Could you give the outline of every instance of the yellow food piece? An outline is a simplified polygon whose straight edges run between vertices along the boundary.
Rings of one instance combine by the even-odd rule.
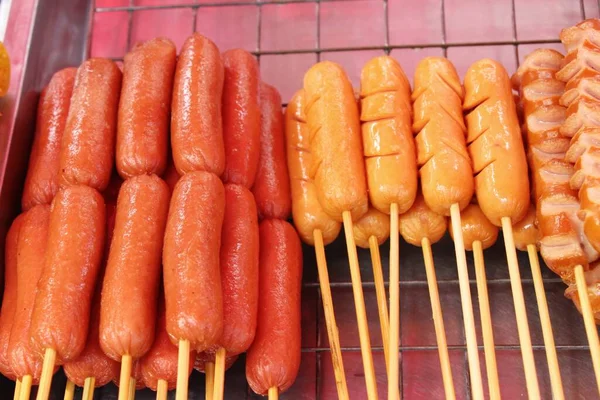
[[[9,55],[5,47],[1,41],[0,43],[0,97],[5,96],[8,90],[10,81],[10,75],[11,71]]]

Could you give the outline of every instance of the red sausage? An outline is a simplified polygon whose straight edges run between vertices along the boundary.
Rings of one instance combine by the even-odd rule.
[[[283,126],[284,120],[281,105],[281,97],[278,91],[273,87],[261,82],[260,91],[261,125],[260,148],[260,156],[258,169],[255,182],[252,189],[257,205],[260,218],[272,218],[287,219],[291,212],[291,195],[288,169],[286,161],[286,152]]]
[[[4,290],[0,312],[0,373],[11,380],[16,380],[16,377],[9,362],[8,352],[10,333],[13,323],[15,313],[17,297],[17,249],[20,231],[25,214],[20,214],[13,222],[7,234],[5,244],[5,262],[4,271],[5,275],[4,284]]]
[[[37,204],[50,204],[59,187],[58,179],[59,173],[59,158],[63,134],[65,127],[75,79],[77,68],[66,68],[55,73],[47,86],[41,93],[38,107],[36,127],[36,131],[29,161],[29,165],[23,191],[22,202],[22,209],[27,210]]]
[[[224,69],[219,50],[213,42],[198,33],[194,33],[184,43],[179,56],[176,69],[173,92],[171,130],[171,141],[175,166],[180,174],[193,171],[209,171],[219,176],[223,173],[225,166],[225,154],[223,138],[223,124],[221,107],[224,79]]]
[[[140,358],[148,351],[154,339],[157,298],[161,267],[161,251],[168,210],[170,192],[167,184],[155,175],[141,175],[126,180],[121,187],[118,198],[113,239],[111,244],[102,291],[100,326],[100,344],[104,352],[113,359],[120,360],[123,355],[131,355],[133,359]]]
[[[171,98],[176,59],[176,48],[169,39],[156,38],[135,46],[124,58],[122,87],[118,113],[118,124],[116,144],[116,167],[123,179],[142,174],[162,174],[165,168],[167,159],[167,148]]]
[[[93,58],[84,62],[78,69],[70,107],[61,146],[60,159],[60,182],[62,186],[77,184],[87,185],[101,191],[105,189],[109,182],[113,166],[118,105],[121,86],[121,71],[114,62],[106,59]]]
[[[35,298],[38,290],[37,284],[42,272],[48,236],[50,205],[37,205],[24,214],[18,242],[17,267],[17,290],[16,311],[11,332],[8,351],[10,364],[16,376],[20,378],[31,374],[35,385],[39,380],[42,368],[42,359],[32,351],[30,344],[30,338],[31,316]]]
[[[215,364],[215,354],[211,352],[207,353],[208,352],[200,352],[197,356],[194,362],[193,368],[199,372],[205,373],[205,364],[208,362]],[[235,362],[238,358],[238,354],[234,356],[227,356],[225,359],[225,370],[228,370]]]
[[[186,174],[178,181],[172,196],[164,239],[163,258],[163,273],[166,302],[167,331],[173,344],[182,339],[189,340],[191,348],[200,351],[216,346],[223,331],[223,305],[219,259],[222,225],[224,216],[225,198],[223,185],[216,175],[206,172],[191,172]]]
[[[247,353],[246,366],[246,375],[249,385],[256,394],[266,395],[270,387],[277,387],[280,393],[288,389],[295,380],[299,369],[301,353],[301,303],[302,251],[300,241],[294,228],[283,220],[264,220],[260,225],[260,264],[258,324],[255,340]]]
[[[253,186],[259,162],[260,146],[260,129],[259,84],[260,80],[258,64],[253,56],[245,50],[235,49],[223,53],[223,59],[225,74],[222,102],[223,122],[223,135],[226,160],[223,181],[227,183],[236,183],[249,188]]]
[[[242,186],[233,184],[225,184],[225,214],[222,230],[220,254],[221,276],[223,299],[223,333],[219,344],[227,350],[229,356],[235,355],[245,352],[251,344],[255,335],[257,319],[258,291],[259,234],[258,229],[257,208],[251,192]]]
[[[57,365],[74,359],[81,353],[86,343],[92,300],[103,253],[106,220],[104,199],[96,190],[87,186],[75,185],[59,190],[51,205],[47,251],[41,278],[38,284],[38,294],[35,300],[31,329],[32,335],[32,343],[38,354],[43,354],[45,348],[55,349],[57,356]]]

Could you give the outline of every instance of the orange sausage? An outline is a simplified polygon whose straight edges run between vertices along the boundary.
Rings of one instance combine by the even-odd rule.
[[[22,209],[27,210],[37,204],[50,204],[59,187],[59,157],[61,149],[61,143],[65,127],[75,79],[77,68],[66,68],[55,73],[47,86],[41,93],[38,108],[35,134],[22,196]]]
[[[263,220],[260,225],[260,261],[258,326],[255,339],[247,353],[246,364],[246,378],[253,391],[260,395],[266,395],[270,387],[276,387],[281,394],[292,385],[296,378],[300,366],[301,348],[301,306],[302,250],[299,238],[291,225],[281,220]]]
[[[390,205],[396,202],[400,214],[406,212],[415,200],[417,189],[417,171],[415,145],[411,130],[412,111],[410,97],[410,85],[399,63],[390,56],[381,56],[368,61],[361,71],[361,103],[362,139],[370,203],[379,211],[390,214]]]
[[[304,77],[304,87],[306,98],[305,112],[309,132],[310,148],[313,157],[309,173],[314,180],[319,202],[327,215],[341,222],[344,211],[350,212],[352,219],[357,220],[368,211],[368,200],[366,178],[360,134],[360,124],[357,105],[351,84],[344,70],[337,64],[326,61],[317,64],[310,68]]]
[[[477,204],[471,204],[461,211],[461,227],[465,249],[471,251],[473,250],[473,242],[477,241],[481,242],[482,249],[486,249],[492,246],[497,240],[499,231],[498,227],[492,224],[485,216]],[[452,230],[450,228],[449,232],[452,238],[453,238]]]
[[[220,176],[223,172],[225,167],[225,154],[223,138],[223,125],[221,100],[223,91],[224,79],[224,69],[219,50],[213,42],[198,33],[194,33],[184,43],[179,56],[174,79],[171,126],[171,141],[174,162],[178,172],[182,174],[193,171],[208,171]]]
[[[451,62],[442,57],[427,57],[418,64],[414,77],[415,87],[412,95],[414,114],[413,131],[415,135],[422,192],[426,203],[436,213],[449,216],[451,206],[457,203],[462,211],[469,203],[474,193],[471,164],[466,145],[466,129],[462,113],[462,103],[464,92],[457,73]]]
[[[60,182],[61,186],[79,184],[86,185],[101,191],[107,187],[113,167],[115,147],[115,138],[117,123],[117,116],[122,73],[114,62],[106,59],[93,58],[84,62],[78,69],[74,88],[61,146],[60,159]]]
[[[222,101],[223,125],[223,135],[225,154],[225,169],[222,177],[224,182],[240,184],[248,188],[253,186],[258,168],[260,149],[260,133],[261,129],[259,99],[259,88],[260,78],[258,64],[253,56],[245,50],[235,49],[226,52],[222,55],[225,71]]]
[[[13,222],[7,234],[5,243],[4,288],[0,313],[0,373],[13,381],[17,379],[9,362],[9,353],[8,353],[10,334],[13,323],[16,308],[17,294],[17,260],[19,235],[24,217],[24,214],[20,214]]]
[[[493,224],[500,226],[502,217],[509,217],[513,224],[519,222],[526,214],[530,204],[529,183],[526,159],[518,120],[509,78],[505,70],[498,62],[488,59],[483,59],[471,65],[466,74],[464,83],[465,89],[465,98],[463,106],[466,114],[468,152],[473,163],[473,171],[475,175],[475,189],[478,203],[485,215]]]
[[[103,253],[105,230],[105,205],[102,196],[94,189],[87,186],[75,185],[59,190],[51,205],[47,251],[41,278],[38,284],[38,294],[35,300],[31,327],[32,343],[39,355],[49,348],[56,350],[57,365],[76,358],[83,350],[87,337],[92,300]]]
[[[48,236],[48,230],[50,211],[50,205],[37,205],[24,214],[18,242],[17,267],[17,291],[16,310],[11,331],[8,349],[9,361],[13,371],[19,379],[27,375],[32,375],[34,384],[38,383],[41,375],[42,365],[42,359],[31,349],[30,340],[31,316],[35,298],[37,294],[37,284],[42,272]]]
[[[531,244],[536,245],[539,241],[539,233],[536,225],[536,212],[535,207],[531,205],[525,217],[519,222],[513,225],[513,231],[515,246],[519,251],[527,251],[527,246]]]
[[[224,217],[225,197],[223,185],[216,175],[206,172],[191,172],[186,174],[178,181],[172,196],[164,239],[163,258],[163,272],[166,303],[167,331],[174,344],[183,339],[190,341],[191,348],[200,351],[217,346],[223,331],[223,303],[219,259],[222,225]]]
[[[313,232],[318,229],[322,233],[324,244],[329,244],[336,239],[341,229],[341,224],[327,215],[319,203],[315,185],[309,174],[309,170],[312,160],[310,149],[308,133],[304,111],[305,97],[304,90],[300,89],[293,97],[286,108],[286,127],[287,163],[289,171],[292,200],[292,214],[294,225],[303,241],[314,246],[314,239]]]
[[[139,358],[148,351],[154,339],[157,300],[161,266],[161,252],[168,210],[170,192],[167,184],[155,175],[141,175],[126,180],[121,187],[117,204],[114,234],[110,249],[102,291],[100,326],[100,344],[104,352],[113,359],[120,360],[123,355],[130,355],[134,359]]]
[[[433,244],[440,240],[445,234],[447,227],[447,218],[442,215],[436,213],[429,209],[424,200],[423,195],[419,192],[413,206],[405,213],[399,216],[399,231],[405,241],[416,246],[421,246],[423,239],[427,239]]]
[[[121,95],[118,111],[118,125],[116,143],[116,166],[119,173],[124,179],[141,174],[162,174],[166,165],[171,96],[176,59],[176,48],[169,39],[156,38],[146,42],[138,44],[125,56],[123,66],[123,77]]]
[[[369,240],[372,235],[376,238],[379,245],[385,242],[390,237],[390,219],[388,215],[374,208],[369,208],[366,214],[353,224],[353,233],[355,240],[357,246],[363,248],[370,248]]]
[[[276,88],[261,82],[260,91],[261,127],[259,164],[252,192],[256,200],[259,218],[272,218],[287,219],[291,212],[291,195],[288,168],[286,162],[283,114],[281,108],[281,97]]]

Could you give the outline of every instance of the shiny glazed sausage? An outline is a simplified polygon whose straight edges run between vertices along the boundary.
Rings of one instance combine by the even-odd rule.
[[[59,190],[51,205],[47,251],[41,278],[38,284],[38,294],[35,301],[31,327],[32,342],[39,355],[49,348],[56,350],[57,365],[75,359],[82,351],[86,342],[92,300],[103,253],[106,220],[104,199],[96,190],[87,186],[75,185]]]
[[[60,159],[60,182],[61,186],[79,184],[86,185],[101,191],[105,189],[109,182],[114,162],[115,142],[115,137],[117,125],[117,116],[122,73],[114,62],[106,59],[93,58],[84,62],[78,69],[61,146]]]
[[[356,245],[362,248],[370,248],[369,240],[372,235],[376,238],[379,245],[385,242],[390,237],[390,219],[388,215],[372,207],[360,219],[353,224],[353,234],[355,239]]]
[[[246,51],[238,49],[226,51],[222,56],[225,72],[222,101],[223,125],[223,135],[225,154],[225,169],[222,177],[224,182],[240,184],[248,188],[253,187],[259,162],[261,124],[260,119],[259,90],[260,78],[258,65],[254,57]]]
[[[432,244],[440,240],[445,234],[447,227],[447,218],[442,215],[433,212],[427,205],[424,200],[423,195],[419,192],[413,206],[405,213],[399,216],[399,231],[405,241],[416,246],[421,246],[423,239],[427,238]]]
[[[255,339],[247,353],[246,364],[246,377],[250,386],[255,393],[265,395],[271,387],[277,387],[280,393],[288,389],[295,380],[299,369],[301,352],[301,306],[302,252],[300,241],[293,227],[283,220],[263,220],[260,225],[260,261],[258,326]]]
[[[471,251],[473,250],[473,242],[477,241],[481,242],[481,246],[484,250],[492,246],[497,240],[499,231],[498,227],[492,224],[485,216],[477,204],[469,204],[466,208],[461,211],[461,227],[465,249]],[[452,229],[449,229],[449,233],[453,239]]]
[[[124,58],[122,87],[118,113],[118,123],[116,143],[116,166],[119,173],[124,179],[143,174],[162,174],[166,166],[171,98],[176,59],[176,48],[169,39],[157,38],[136,45]]]
[[[202,351],[217,345],[223,332],[223,302],[219,258],[221,235],[225,206],[225,197],[223,185],[216,175],[206,172],[191,172],[186,174],[178,181],[172,196],[164,239],[163,258],[163,273],[166,304],[167,331],[174,344],[183,339],[190,341],[191,349]]]
[[[290,215],[292,204],[288,168],[286,162],[286,154],[284,132],[284,124],[281,106],[281,97],[276,88],[261,82],[260,91],[260,98],[261,120],[260,153],[259,164],[252,192],[256,200],[259,218],[272,218],[287,219]]]
[[[360,132],[360,124],[357,105],[351,84],[344,70],[337,64],[325,60],[311,67],[304,76],[305,106],[306,119],[309,131],[309,137],[312,159],[309,175],[314,179],[319,202],[328,215],[341,222],[344,211],[350,212],[353,220],[357,220],[368,211],[367,187]]]
[[[381,56],[368,61],[361,71],[361,87],[360,91],[361,103],[360,118],[362,122],[362,140],[370,202],[372,206],[382,212],[389,214],[391,204],[396,202],[400,214],[406,212],[415,200],[417,189],[417,170],[415,145],[411,130],[412,111],[410,96],[410,85],[399,63],[390,56]]]
[[[22,195],[22,209],[27,210],[37,204],[50,204],[59,187],[59,159],[61,148],[61,143],[69,109],[77,68],[66,68],[55,73],[47,86],[41,93],[37,113],[36,131],[29,160],[29,165]]]
[[[320,230],[323,237],[324,244],[329,244],[336,239],[341,229],[341,224],[327,215],[319,203],[315,185],[309,174],[309,170],[312,160],[310,149],[308,133],[304,111],[305,97],[303,88],[293,96],[286,109],[286,119],[285,123],[287,154],[287,163],[289,172],[292,201],[292,214],[294,225],[303,241],[314,246],[314,238],[313,234],[315,230]]]
[[[527,246],[532,244],[537,246],[539,239],[539,233],[535,224],[536,212],[535,207],[531,205],[525,217],[519,222],[513,225],[513,231],[515,246],[519,251],[527,251]]]
[[[120,360],[123,355],[131,355],[133,359],[137,359],[147,352],[154,339],[157,299],[161,268],[161,252],[168,210],[170,192],[167,184],[155,175],[141,175],[126,180],[121,187],[117,204],[114,233],[103,283],[100,322],[100,344],[104,352],[113,359]]]
[[[219,50],[213,42],[198,33],[194,33],[184,43],[177,62],[173,91],[171,126],[171,141],[174,162],[178,172],[182,174],[193,171],[209,171],[219,176],[223,173],[225,166],[225,154],[223,138],[223,125],[221,100],[223,91],[224,79],[224,69]]]

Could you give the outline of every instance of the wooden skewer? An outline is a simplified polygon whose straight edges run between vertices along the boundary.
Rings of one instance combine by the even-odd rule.
[[[40,379],[40,383],[36,399],[39,400],[48,400],[52,381],[52,377],[54,369],[56,358],[56,350],[48,348],[45,351],[43,362],[42,371]]]
[[[32,383],[32,376],[30,375],[25,375],[25,376],[21,378],[21,385],[19,393],[19,399],[22,400],[29,400],[30,396],[31,389]]]
[[[510,217],[503,217],[501,220],[507,258],[510,279],[520,344],[524,367],[528,395],[530,399],[539,399],[540,395],[538,382],[534,360],[530,334],[521,281],[517,256],[514,241],[512,225]]]
[[[431,303],[435,330],[442,375],[446,399],[456,399],[451,368],[448,351],[442,312],[438,289],[437,281],[432,253],[430,240],[427,238],[423,238],[421,244],[426,272],[427,279]]]
[[[314,230],[313,234],[320,288],[328,337],[331,352],[331,356],[338,396],[339,400],[349,400],[349,395],[346,380],[339,337],[339,333],[336,322],[333,305],[325,254],[323,236],[321,230]]]
[[[581,310],[583,317],[591,354],[594,371],[599,393],[600,393],[600,342],[598,336],[597,329],[587,291],[587,287],[582,265],[575,266],[575,275],[577,288],[579,296]]]
[[[370,337],[368,328],[366,312],[356,246],[353,234],[353,225],[351,215],[349,211],[343,211],[343,222],[345,234],[350,267],[351,278],[359,332],[359,336],[361,351],[366,383],[367,394],[368,400],[375,400],[378,398],[377,391],[377,385],[375,377],[374,367],[370,343]]]
[[[190,359],[189,353],[190,351],[190,344],[189,340],[181,339],[179,340],[178,359],[177,381],[176,388],[176,400],[187,400],[188,396],[189,367]]]
[[[278,400],[278,388],[276,387],[270,387],[268,391],[268,400]]]
[[[128,387],[128,400],[133,400],[135,399],[136,387],[136,382],[135,378],[131,377],[130,376]]]
[[[214,375],[213,400],[223,400],[224,386],[225,365],[226,349],[221,347],[217,350],[215,358],[215,370]]]
[[[157,385],[157,394],[156,399],[159,400],[167,400],[168,392],[168,386],[167,381],[163,380],[164,379],[159,379]]]
[[[470,288],[466,258],[466,253],[463,239],[461,223],[460,210],[458,203],[451,205],[450,209],[451,223],[453,234],[458,276],[466,340],[471,387],[474,399],[484,399],[483,386],[480,368],[475,326]]]
[[[390,258],[389,285],[390,307],[388,346],[388,351],[395,355],[389,357],[387,362],[388,382],[388,400],[394,400],[394,396],[399,390],[399,358],[397,354],[399,348],[400,326],[400,299],[399,286],[400,282],[399,271],[399,241],[398,216],[399,212],[397,203],[392,203],[390,207]]]
[[[95,377],[87,377],[84,382],[83,393],[82,400],[92,400],[94,395],[95,381]]]
[[[21,380],[19,379],[17,379],[15,383],[15,388],[14,393],[13,400],[17,400],[19,399],[21,384]]]
[[[498,374],[492,323],[487,286],[487,280],[486,276],[482,245],[481,241],[474,241],[472,245],[473,249],[474,261],[480,312],[486,367],[490,400],[501,400],[501,395]]]
[[[132,359],[131,355],[123,355],[122,357],[120,375],[119,383],[118,400],[127,400],[129,395],[129,385],[131,376],[132,368]]]
[[[532,274],[541,323],[548,366],[550,375],[550,379],[552,391],[552,396],[554,400],[564,400],[564,393],[553,334],[549,311],[542,278],[536,246],[530,243],[527,248]]]
[[[75,385],[71,380],[67,380],[65,390],[64,400],[73,400],[74,397]],[[82,400],[87,400],[87,399],[84,394]]]
[[[205,365],[205,400],[213,400],[214,388],[214,384],[215,364],[212,362],[206,362]]]

